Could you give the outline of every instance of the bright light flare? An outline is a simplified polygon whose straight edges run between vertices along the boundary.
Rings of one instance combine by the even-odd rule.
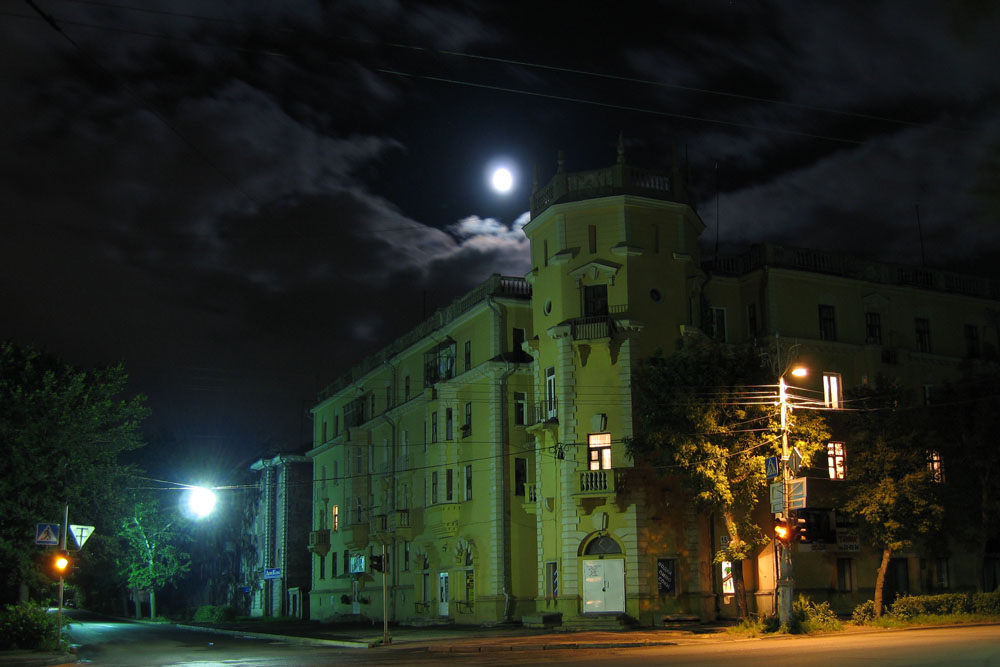
[[[214,492],[209,489],[202,487],[191,487],[188,493],[188,508],[193,513],[196,518],[203,518],[212,512],[216,503],[216,496]]]
[[[804,367],[796,367],[791,370],[791,375],[798,377],[804,377],[808,375],[808,369]]]
[[[493,171],[491,182],[494,189],[500,193],[504,193],[508,192],[512,189],[514,180],[512,172],[508,169],[504,167],[499,167]]]

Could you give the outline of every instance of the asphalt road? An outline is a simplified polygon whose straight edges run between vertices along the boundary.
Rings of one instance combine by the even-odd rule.
[[[774,636],[762,639],[735,639],[730,636],[702,637],[656,647],[548,649],[534,648],[516,638],[483,638],[479,644],[466,640],[458,653],[449,640],[365,649],[302,645],[296,642],[228,635],[164,625],[141,624],[118,621],[74,610],[69,634],[79,653],[63,662],[108,666],[182,666],[223,665],[230,667],[269,665],[300,665],[305,667],[348,663],[366,665],[439,665],[444,661],[473,665],[536,665],[554,663],[573,665],[672,665],[689,666],[734,664],[754,666],[794,665],[798,667],[841,665],[859,666],[878,665],[1000,665],[1000,625],[968,626],[812,636]],[[57,665],[59,660],[19,662],[0,656],[0,665]],[[622,641],[628,641],[628,633],[621,634]],[[583,636],[579,645],[587,646]]]

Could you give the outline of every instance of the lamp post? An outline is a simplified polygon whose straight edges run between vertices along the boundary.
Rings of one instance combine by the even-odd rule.
[[[776,541],[780,552],[778,563],[779,567],[778,582],[779,622],[781,626],[788,627],[792,616],[792,600],[794,585],[791,549],[791,533],[786,541]],[[790,452],[788,441],[788,398],[784,372],[778,380],[782,443],[782,514],[786,526],[791,527],[790,514],[790,485],[792,477],[789,464]],[[805,376],[808,372],[806,368],[797,367],[791,370],[791,374],[797,377]]]

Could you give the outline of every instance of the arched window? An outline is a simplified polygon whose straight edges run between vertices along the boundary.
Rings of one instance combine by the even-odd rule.
[[[590,542],[585,549],[584,555],[622,554],[621,548],[615,540],[606,535],[603,535]]]

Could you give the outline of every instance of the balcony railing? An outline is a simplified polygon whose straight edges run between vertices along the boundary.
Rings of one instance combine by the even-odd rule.
[[[588,470],[579,473],[579,484],[577,495],[592,496],[610,495],[616,493],[616,479],[618,476],[615,469],[602,469],[600,470]]]
[[[309,534],[309,538],[308,549],[314,553],[324,556],[329,552],[331,540],[330,537],[331,531],[328,529],[313,530]]]
[[[604,316],[597,316],[595,317],[589,317],[577,318],[571,322],[571,333],[573,340],[588,340],[604,338],[610,338],[614,332],[614,322],[610,317]]]
[[[530,426],[558,418],[558,408],[556,398],[551,398],[528,406],[525,423],[525,426]]]

